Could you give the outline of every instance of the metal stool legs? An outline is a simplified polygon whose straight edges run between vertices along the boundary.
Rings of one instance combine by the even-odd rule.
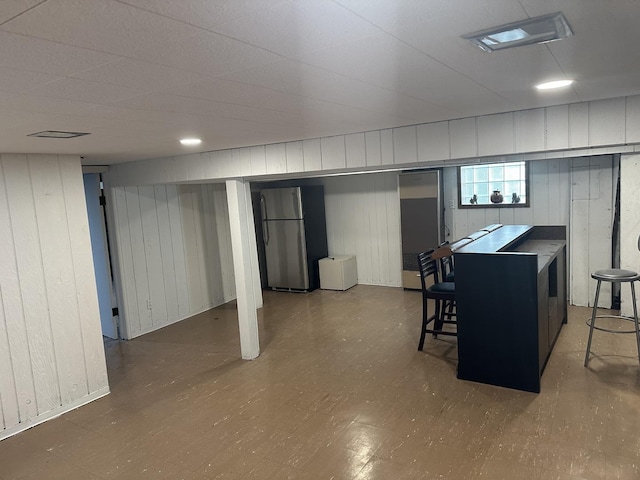
[[[635,281],[630,281],[633,309],[633,318],[630,318],[619,315],[596,315],[597,310],[600,290],[602,280],[598,278],[597,283],[594,304],[591,317],[587,324],[590,328],[586,352],[585,356],[584,365],[586,367],[588,363],[591,350],[593,331],[595,329],[611,333],[634,333],[636,338],[636,342],[638,353],[638,359],[640,363],[640,332],[638,315],[636,303],[635,285]],[[632,321],[634,324],[634,329],[621,331],[619,330],[613,330],[601,327],[595,325],[596,318],[617,318],[628,321]]]

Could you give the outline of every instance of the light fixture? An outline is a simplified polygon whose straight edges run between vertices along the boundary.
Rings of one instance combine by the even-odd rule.
[[[560,80],[547,82],[536,85],[536,89],[542,90],[555,89],[565,87],[570,85],[575,81],[571,80],[567,79],[568,80]]]
[[[545,43],[568,37],[573,34],[564,16],[561,12],[516,22],[501,26],[495,27],[466,35],[462,36],[486,52],[490,52],[514,47],[540,43]]]
[[[184,138],[180,140],[180,144],[187,146],[194,146],[198,145],[202,143],[202,140],[198,138]]]
[[[55,131],[43,131],[35,133],[29,134],[26,136],[30,136],[44,138],[73,138],[86,135],[89,135],[89,133],[79,132]]]

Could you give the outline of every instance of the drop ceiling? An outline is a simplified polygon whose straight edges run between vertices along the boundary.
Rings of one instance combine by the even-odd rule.
[[[105,164],[364,131],[554,105],[640,94],[640,51],[635,43],[640,7],[638,0],[595,1],[571,0],[137,0],[7,0],[0,3],[0,152],[82,154],[86,165]],[[467,33],[559,11],[563,12],[575,35],[561,41],[486,53],[460,37]],[[552,92],[535,91],[534,84],[561,78],[577,80],[570,88]],[[27,135],[45,130],[91,133],[74,139],[38,138]],[[181,146],[178,139],[197,136],[204,141],[195,149]]]

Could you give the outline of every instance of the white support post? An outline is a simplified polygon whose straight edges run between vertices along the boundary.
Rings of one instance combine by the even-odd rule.
[[[257,315],[257,296],[262,294],[256,292],[254,278],[256,269],[252,265],[252,250],[256,250],[255,232],[253,228],[253,221],[249,222],[249,214],[251,204],[246,201],[250,198],[249,183],[241,180],[226,180],[226,188],[228,205],[236,288],[238,317],[242,358],[248,360],[257,358],[260,354]],[[257,250],[254,257],[257,266]]]

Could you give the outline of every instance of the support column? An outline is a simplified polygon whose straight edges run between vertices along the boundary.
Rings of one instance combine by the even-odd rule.
[[[256,269],[252,264],[252,258],[255,257],[255,263],[257,268],[257,255],[255,233],[253,226],[253,220],[249,221],[249,213],[251,209],[249,183],[241,180],[226,180],[226,187],[228,205],[237,300],[237,305],[241,351],[242,358],[248,360],[257,358],[260,354],[257,316],[258,296],[262,304],[261,291],[256,291],[254,278]]]

